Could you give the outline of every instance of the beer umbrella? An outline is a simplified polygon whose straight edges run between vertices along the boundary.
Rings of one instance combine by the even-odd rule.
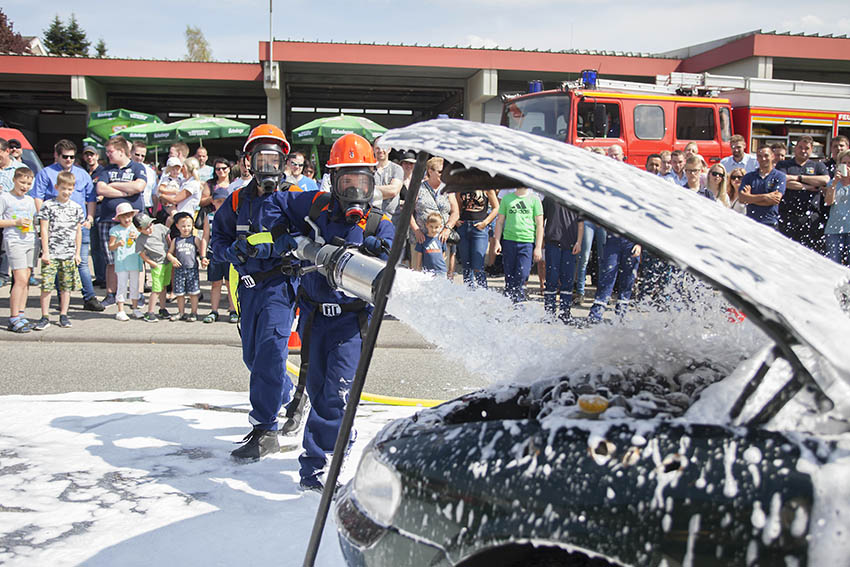
[[[319,118],[292,130],[292,144],[318,145],[322,144],[330,145],[343,135],[350,133],[359,134],[371,142],[388,129],[367,118],[347,115],[340,115],[331,117]]]
[[[199,116],[165,124],[141,124],[125,130],[121,133],[131,141],[139,140],[149,145],[159,146],[172,143],[176,141],[191,142],[200,142],[203,146],[203,140],[236,137],[246,137],[251,125],[230,119],[221,117]]]
[[[162,123],[162,121],[158,116],[141,112],[120,108],[118,109],[92,112],[89,116],[89,121],[87,127],[87,135],[99,144],[104,144],[111,136],[121,133],[124,129],[138,124],[153,123]]]

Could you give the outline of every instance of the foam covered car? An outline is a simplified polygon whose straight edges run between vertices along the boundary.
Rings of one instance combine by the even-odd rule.
[[[581,216],[642,245],[644,250],[671,265],[693,294],[608,325],[576,330],[550,325],[539,337],[519,336],[515,339],[535,346],[524,371],[508,380],[387,425],[365,450],[353,480],[338,495],[335,513],[343,553],[349,565],[508,566],[548,565],[733,566],[799,566],[844,563],[850,555],[850,519],[850,371],[848,302],[850,271],[789,240],[773,230],[691,192],[629,166],[562,143],[499,127],[456,120],[435,120],[388,132],[380,143],[392,148],[427,152],[445,158],[444,179],[449,190],[526,186],[577,211]]]

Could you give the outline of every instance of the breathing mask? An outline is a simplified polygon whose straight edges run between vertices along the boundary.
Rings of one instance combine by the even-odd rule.
[[[285,156],[279,146],[272,144],[260,144],[251,149],[250,158],[250,162],[251,172],[258,185],[258,191],[262,194],[270,194],[277,190],[283,176],[284,168]]]
[[[345,219],[348,224],[356,224],[362,221],[367,215],[371,203],[375,185],[374,174],[370,167],[348,167],[333,170],[332,190],[334,197],[339,203]]]

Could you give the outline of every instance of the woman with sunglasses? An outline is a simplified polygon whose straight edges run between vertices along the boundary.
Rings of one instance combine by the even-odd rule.
[[[730,173],[728,179],[729,182],[727,186],[730,205],[729,205],[731,209],[742,214],[746,214],[746,204],[739,201],[741,182],[747,171],[741,167],[735,167]]]
[[[212,178],[207,181],[204,185],[200,202],[200,207],[207,207],[212,204],[212,195],[216,188],[221,187],[228,188],[231,181],[231,166],[227,159],[219,157],[215,159],[213,167],[214,174]]]
[[[731,205],[728,194],[728,182],[725,167],[719,163],[713,165],[709,170],[707,180],[707,188],[714,196],[716,200],[728,208],[732,206]]]

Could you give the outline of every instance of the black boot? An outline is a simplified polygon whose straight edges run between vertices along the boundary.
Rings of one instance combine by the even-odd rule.
[[[239,448],[231,452],[232,458],[241,461],[257,461],[268,454],[280,452],[280,448],[277,431],[254,428],[242,441],[243,445]]]

